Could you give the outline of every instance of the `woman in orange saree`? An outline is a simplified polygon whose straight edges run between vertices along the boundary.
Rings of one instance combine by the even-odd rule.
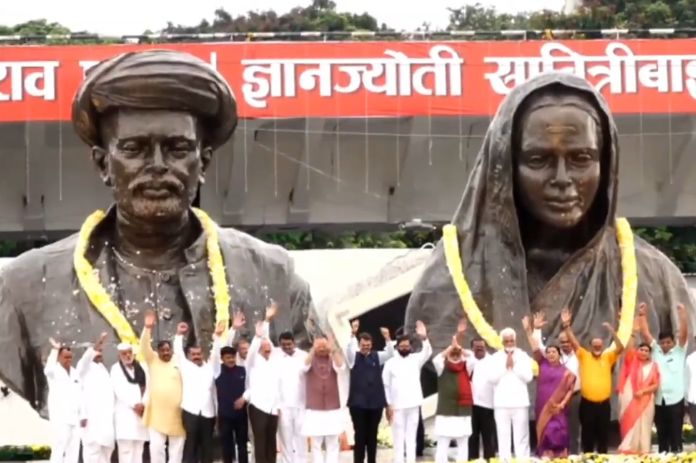
[[[654,396],[660,381],[659,371],[656,363],[651,360],[651,347],[643,342],[637,349],[631,348],[626,351],[619,380],[620,429],[622,440],[618,450],[623,454],[638,454],[649,453],[651,449],[651,438],[654,413]]]

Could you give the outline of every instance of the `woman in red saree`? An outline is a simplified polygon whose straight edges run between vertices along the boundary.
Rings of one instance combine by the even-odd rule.
[[[651,360],[651,347],[645,343],[641,343],[638,349],[630,348],[626,351],[619,379],[620,430],[622,439],[619,450],[622,454],[638,454],[649,453],[651,449],[651,436],[655,408],[654,401],[654,395],[660,383],[660,378],[657,364]]]

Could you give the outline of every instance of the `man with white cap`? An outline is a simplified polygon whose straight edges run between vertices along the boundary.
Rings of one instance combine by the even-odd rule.
[[[83,407],[82,434],[83,457],[84,463],[109,463],[114,449],[114,395],[111,378],[109,372],[103,363],[102,347],[107,334],[105,331],[93,347],[87,349],[85,355],[78,365],[78,371],[82,380]]]
[[[117,348],[119,356],[119,361],[111,367],[112,384],[115,397],[114,421],[119,463],[142,463],[144,443],[148,440],[148,432],[142,421],[144,410],[144,398],[147,381],[146,371],[134,357],[132,345],[125,343],[120,343]]]

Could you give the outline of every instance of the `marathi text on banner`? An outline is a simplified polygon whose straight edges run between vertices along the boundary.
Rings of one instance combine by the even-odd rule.
[[[269,98],[295,97],[299,91],[310,92],[318,91],[319,97],[330,97],[336,94],[353,94],[362,90],[371,93],[389,96],[409,96],[416,94],[427,96],[462,96],[462,68],[464,61],[450,46],[436,45],[431,48],[428,58],[410,58],[405,53],[388,49],[384,53],[385,57],[357,59],[353,58],[299,59],[255,59],[241,60],[244,67],[242,90],[246,103],[255,108],[267,108]]]
[[[600,92],[606,89],[612,94],[637,94],[640,87],[653,89],[660,93],[681,93],[686,89],[692,98],[696,99],[696,55],[636,55],[626,43],[614,42],[608,44],[604,55],[594,56],[583,55],[560,43],[551,42],[543,45],[540,50],[540,57],[486,57],[484,63],[497,65],[496,71],[484,74],[492,89],[497,94],[504,95],[523,82],[544,73],[561,72],[573,74],[591,81]]]

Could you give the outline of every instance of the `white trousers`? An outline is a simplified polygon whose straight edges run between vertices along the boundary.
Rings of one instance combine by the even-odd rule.
[[[183,456],[183,449],[185,440],[185,436],[178,436],[174,437],[164,435],[153,429],[149,429],[150,445],[150,459],[151,463],[181,463]],[[166,458],[165,445],[168,439],[169,441],[169,458],[167,462]]]
[[[496,425],[499,455],[499,459],[504,460],[510,460],[512,457],[512,444],[514,438],[515,457],[518,459],[524,459],[529,458],[530,454],[529,439],[529,412],[527,407],[521,408],[498,408],[494,409],[494,414]]]
[[[281,453],[280,458],[282,463],[307,463],[307,438],[301,434],[304,410],[300,408],[283,408],[280,415],[278,432],[281,446]]]
[[[117,440],[118,456],[119,463],[142,463],[144,445],[145,441],[135,440]]]
[[[404,463],[404,453],[406,463],[414,463],[416,460],[416,440],[418,425],[419,411],[420,407],[411,407],[413,408],[400,409],[394,410],[392,427],[394,460],[395,463]]]
[[[109,447],[100,445],[100,444],[85,442],[84,439],[82,443],[83,447],[83,463],[110,463],[113,450],[113,446]]]
[[[80,442],[80,428],[74,425],[60,424],[52,424],[52,430],[53,434],[52,439],[50,463],[77,463],[79,458]]]
[[[437,443],[435,459],[435,463],[448,463],[448,455],[450,444],[453,439],[448,437],[437,437]],[[456,463],[464,463],[468,461],[468,443],[469,435],[464,437],[455,439],[457,446],[457,452]]]
[[[319,436],[315,437],[311,437],[311,443],[312,459],[313,463],[339,463],[340,453],[339,436]],[[325,444],[326,451],[324,455],[322,451],[322,444]]]

